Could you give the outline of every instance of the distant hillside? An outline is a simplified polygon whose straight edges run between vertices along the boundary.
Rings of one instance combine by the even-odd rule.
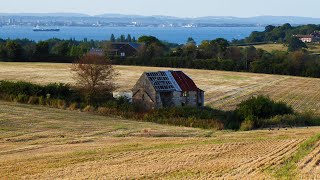
[[[28,17],[26,16],[31,17],[90,17],[90,15],[78,13],[0,13],[0,16],[14,16],[25,17],[23,16]]]

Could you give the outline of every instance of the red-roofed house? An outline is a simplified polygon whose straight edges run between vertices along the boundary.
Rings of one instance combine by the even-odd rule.
[[[140,105],[143,109],[148,110],[161,108],[166,107],[190,106],[193,107],[204,107],[204,91],[198,88],[192,79],[183,72],[181,71],[159,71],[157,72],[146,72],[142,74],[142,75],[132,90],[133,94],[132,99],[133,103]]]

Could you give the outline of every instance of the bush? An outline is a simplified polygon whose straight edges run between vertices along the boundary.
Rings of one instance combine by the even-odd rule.
[[[241,123],[240,130],[243,131],[248,131],[253,129],[254,127],[254,125],[255,117],[251,116],[249,116]]]
[[[27,103],[29,99],[29,96],[28,96],[24,94],[18,94],[15,98],[14,102],[15,101],[16,102],[23,103]]]
[[[270,98],[262,96],[256,96],[258,97],[253,97],[245,101],[241,102],[235,112],[236,112],[237,117],[239,118],[241,122],[247,119],[249,119],[254,122],[254,127],[261,127],[264,123],[264,119],[266,119],[279,115],[289,114],[293,114],[294,113],[292,108],[283,103],[277,103],[271,100]]]
[[[312,115],[308,114],[288,114],[284,115],[279,115],[267,120],[266,120],[264,125],[265,127],[276,126],[290,127],[303,126],[319,126],[320,124],[320,118],[318,117],[313,117]]]
[[[89,105],[87,106],[82,110],[85,112],[94,112],[95,110],[96,109],[92,106]]]
[[[79,107],[78,103],[73,103],[71,104],[70,104],[68,109],[73,111],[79,109]]]
[[[32,105],[39,104],[39,98],[35,96],[30,96],[28,102],[28,104],[34,104]]]
[[[79,94],[74,90],[71,89],[68,85],[60,83],[54,83],[43,86],[41,85],[34,84],[27,82],[20,82],[0,81],[0,94],[17,96],[22,95],[39,97],[41,96],[45,97],[49,94],[51,98],[55,99],[72,100],[81,98]]]

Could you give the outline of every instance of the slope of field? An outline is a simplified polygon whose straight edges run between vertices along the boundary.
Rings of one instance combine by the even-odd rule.
[[[134,179],[138,178],[149,179],[155,178],[168,179],[274,179],[273,172],[269,169],[276,169],[285,160],[292,155],[302,142],[320,132],[320,127],[293,129],[283,129],[272,131],[263,130],[248,132],[236,132],[214,131],[177,127],[130,121],[124,119],[104,117],[75,111],[68,111],[43,107],[9,103],[0,101],[0,179]],[[318,168],[319,158],[318,147],[307,157],[311,159],[307,166],[296,170],[300,176],[319,177],[320,173]],[[312,171],[312,175],[307,173]]]
[[[255,45],[253,46],[257,49],[262,49],[269,52],[276,51],[274,50],[281,51],[287,51],[288,47],[287,47],[283,44],[263,44],[261,45]]]
[[[241,101],[254,95],[262,94],[267,95],[277,101],[283,101],[293,106],[294,109],[300,112],[309,112],[320,116],[320,79],[275,75],[231,72],[218,71],[200,70],[183,69],[186,73],[194,79],[198,86],[205,91],[205,96],[206,104],[218,108],[225,110],[233,110]],[[37,83],[45,83],[54,82],[73,83],[72,76],[69,69],[70,65],[66,64],[38,63],[0,63],[0,80],[20,80],[29,81]],[[144,71],[153,71],[171,69],[169,68],[143,67],[130,66],[118,66],[115,68],[119,71],[120,75],[117,79],[117,83],[119,86],[119,91],[129,91]]]
[[[286,45],[282,44],[263,44],[259,45],[255,45],[253,46],[257,49],[262,49],[268,52],[277,51],[287,51],[288,49],[288,47]],[[307,50],[312,53],[317,54],[319,54],[320,52],[320,45],[318,44],[314,44],[308,43],[306,44],[308,48]]]

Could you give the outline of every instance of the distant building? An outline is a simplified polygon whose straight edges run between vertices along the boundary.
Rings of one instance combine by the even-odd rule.
[[[105,51],[103,49],[97,48],[91,48],[89,52],[89,54],[94,55],[104,56],[105,55]]]
[[[296,37],[301,40],[301,41],[305,43],[309,43],[314,42],[316,38],[315,37],[314,35],[294,35],[294,37]]]
[[[192,79],[183,72],[181,71],[159,71],[157,72],[146,72],[142,74],[142,75],[135,85],[132,90],[132,102],[141,106],[143,109],[148,110],[156,109],[166,107],[191,106],[192,107],[204,107],[204,91],[198,88]]]
[[[111,43],[111,49],[109,53],[110,55],[124,57],[128,57],[136,55],[140,47],[144,45],[140,43],[126,42],[113,42],[115,43]]]
[[[128,57],[136,55],[140,47],[144,45],[140,43],[122,42],[114,42],[109,45],[111,46],[107,48],[108,50],[108,55],[113,56]],[[104,56],[106,53],[104,49],[98,48],[92,48],[91,50],[90,48],[89,54],[100,55]]]

